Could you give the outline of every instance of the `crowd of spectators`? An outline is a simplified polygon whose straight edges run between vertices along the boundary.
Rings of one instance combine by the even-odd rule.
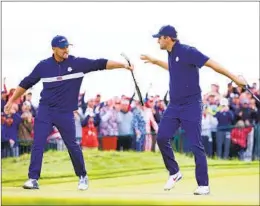
[[[146,94],[144,107],[135,97],[135,93],[131,98],[124,95],[120,97],[114,97],[106,101],[101,101],[101,94],[85,100],[84,94],[79,94],[79,109],[74,111],[77,140],[82,149],[114,149],[120,151],[130,150],[141,151],[159,151],[156,142],[156,135],[160,121],[168,103],[167,93],[162,98],[158,95],[153,96]],[[241,89],[228,84],[226,94],[220,94],[218,84],[211,84],[211,91],[203,96],[202,135],[203,144],[208,157],[215,157],[223,159],[238,158],[245,161],[259,160],[260,154],[260,104],[254,99],[250,93]],[[32,100],[33,97],[31,92],[27,93],[13,105],[11,114],[5,114],[3,108],[8,99],[13,94],[14,88],[7,91],[5,83],[1,95],[1,128],[2,158],[11,156],[16,157],[26,152],[30,152],[34,135],[33,131],[34,119],[37,112],[37,106],[33,105]],[[53,130],[47,139],[47,144],[58,150],[67,150],[57,127],[53,126]],[[179,146],[174,145],[172,146],[185,153],[189,153],[189,140],[185,139],[185,131],[180,130],[175,133],[172,139],[179,138]],[[260,97],[259,90],[254,83],[250,88],[254,94]],[[173,140],[173,145],[177,142]]]

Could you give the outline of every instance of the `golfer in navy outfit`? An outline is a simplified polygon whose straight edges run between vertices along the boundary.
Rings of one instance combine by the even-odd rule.
[[[180,180],[182,177],[178,164],[175,159],[170,141],[177,129],[181,126],[190,142],[191,148],[195,158],[196,169],[195,173],[198,186],[194,193],[197,195],[205,195],[210,193],[208,175],[207,161],[201,137],[201,125],[203,105],[202,103],[201,90],[199,83],[199,69],[203,66],[208,66],[217,72],[226,76],[234,81],[239,86],[244,86],[246,83],[234,75],[202,53],[195,48],[181,43],[177,38],[177,33],[174,27],[169,25],[166,25],[161,28],[157,34],[153,35],[154,38],[158,38],[158,42],[162,50],[167,50],[168,54],[168,63],[156,59],[147,55],[141,55],[141,59],[145,61],[145,63],[151,63],[159,66],[169,71],[170,77],[170,102],[166,110],[160,123],[157,138],[157,143],[159,147],[166,167],[169,172],[169,178],[164,187],[165,190],[169,190],[173,188],[176,182]]]
[[[95,59],[97,60],[76,57],[69,55],[69,43],[66,37],[62,36],[55,36],[51,43],[53,54],[50,58],[40,61],[31,73],[21,81],[15,92],[8,102],[5,107],[5,112],[9,113],[13,103],[28,89],[41,80],[43,83],[43,88],[39,105],[37,116],[35,120],[34,131],[34,140],[32,148],[29,172],[29,180],[22,186],[26,189],[38,189],[39,187],[38,180],[40,176],[42,164],[43,154],[47,138],[52,130],[53,126],[56,126],[60,133],[68,150],[74,169],[75,173],[79,178],[78,190],[86,190],[88,187],[88,179],[82,152],[81,147],[76,143],[74,116],[73,111],[78,110],[78,96],[80,88],[84,75],[89,72],[107,69],[124,68],[131,70],[134,69],[126,64],[120,63],[105,59]]]

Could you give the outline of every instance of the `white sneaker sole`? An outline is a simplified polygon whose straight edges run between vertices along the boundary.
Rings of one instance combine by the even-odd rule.
[[[78,187],[78,190],[87,190],[88,188],[88,186],[81,186],[83,187]]]
[[[194,195],[209,195],[210,193],[210,191],[206,192],[208,193],[200,193],[194,192]]]

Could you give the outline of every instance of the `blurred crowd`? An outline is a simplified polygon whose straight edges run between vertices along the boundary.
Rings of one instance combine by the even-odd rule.
[[[79,94],[78,110],[74,111],[76,131],[76,137],[79,145],[84,149],[101,149],[99,150],[112,149],[117,150],[154,151],[158,150],[156,142],[156,135],[160,121],[168,103],[168,92],[162,98],[158,95],[151,96],[147,93],[144,99],[144,106],[142,106],[134,94],[130,97],[123,95],[120,97],[114,97],[106,101],[102,101],[101,95],[97,94],[94,98],[85,99],[85,94]],[[247,161],[259,160],[260,154],[260,104],[254,99],[250,93],[229,83],[225,94],[220,94],[219,89],[219,85],[213,83],[209,92],[203,96],[202,137],[204,146],[208,157],[215,157],[224,159],[237,158]],[[33,131],[34,119],[37,112],[37,107],[32,104],[32,93],[28,92],[14,104],[11,114],[7,115],[3,110],[5,104],[13,93],[14,89],[7,91],[5,83],[1,98],[1,126],[2,158],[12,156],[16,157],[26,152],[30,152],[34,135]],[[48,145],[52,145],[56,150],[67,150],[58,129],[54,126],[52,131],[47,139]],[[173,139],[178,138],[182,144],[178,150],[189,153],[188,145],[190,141],[185,138],[185,131],[180,130],[174,134]],[[249,89],[260,98],[260,93],[255,83]]]

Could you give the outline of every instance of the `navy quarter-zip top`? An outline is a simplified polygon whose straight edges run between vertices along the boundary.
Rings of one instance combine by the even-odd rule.
[[[75,57],[70,54],[68,58],[61,62],[57,62],[53,56],[47,59],[41,61],[34,69],[31,73],[20,82],[19,86],[27,90],[41,80],[43,83],[43,90],[41,91],[40,106],[42,105],[47,106],[57,111],[62,111],[66,112],[73,111],[78,109],[78,96],[80,88],[84,75],[89,72],[101,70],[105,70],[108,59],[98,59],[94,60],[92,59]]]

